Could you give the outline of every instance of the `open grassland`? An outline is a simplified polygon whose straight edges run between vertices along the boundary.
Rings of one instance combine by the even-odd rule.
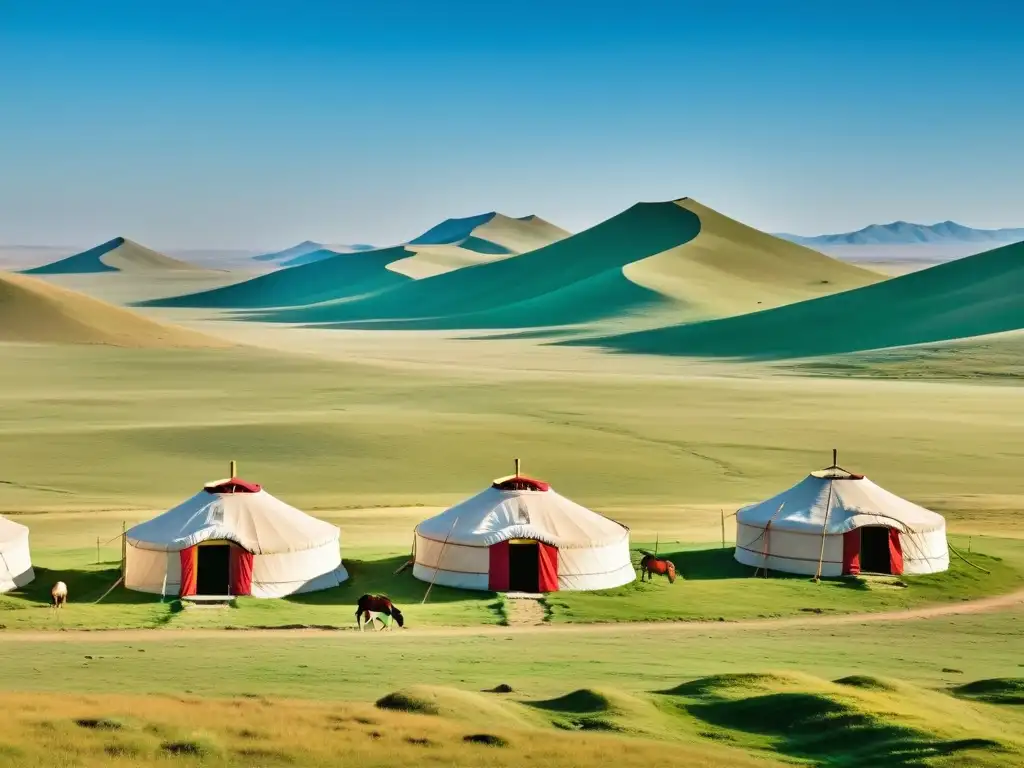
[[[849,381],[772,376],[646,375],[642,366],[629,375],[607,376],[494,368],[487,372],[351,363],[248,349],[185,352],[7,345],[0,380],[0,512],[30,525],[37,582],[3,599],[0,623],[11,629],[56,628],[45,608],[49,586],[59,578],[70,584],[73,605],[63,617],[67,628],[350,626],[355,597],[370,590],[390,593],[416,626],[496,624],[508,618],[496,596],[436,588],[421,607],[425,585],[395,570],[407,559],[416,522],[485,486],[519,455],[528,471],[551,480],[559,491],[630,526],[635,548],[658,546],[678,562],[681,581],[634,584],[604,593],[554,595],[545,606],[550,622],[723,619],[884,611],[1007,593],[1020,588],[1024,565],[1024,528],[1016,522],[1024,502],[1024,478],[1014,471],[1020,460],[1021,393],[1012,388],[909,382]],[[188,497],[205,481],[224,474],[230,458],[272,493],[342,527],[343,554],[353,578],[340,589],[285,601],[239,600],[237,608],[181,610],[177,601],[107,589],[116,581],[121,525],[137,523]],[[815,584],[804,578],[751,579],[721,546],[721,515],[791,484],[829,459],[832,445],[841,446],[841,458],[890,489],[946,514],[956,544],[983,572],[955,558],[949,574],[878,583],[857,581]],[[732,541],[734,520],[726,518],[726,544]]]
[[[830,460],[830,448],[839,446],[841,459],[891,490],[950,516],[955,529],[971,530],[960,511],[988,509],[1011,530],[1024,497],[1024,476],[1016,471],[1024,455],[1018,436],[1024,424],[1024,392],[1012,387],[764,376],[691,376],[608,376],[521,374],[514,359],[504,361],[506,369],[431,372],[426,368],[346,363],[238,349],[184,351],[7,345],[0,374],[0,510],[9,513],[128,509],[150,511],[180,501],[206,480],[222,474],[229,458],[279,496],[309,509],[447,504],[466,496],[509,469],[512,456],[521,456],[527,471],[549,479],[559,491],[602,512],[656,506],[723,506],[727,511],[782,489]]]
[[[0,686],[7,717],[0,729],[1,758],[14,765],[51,765],[55,752],[70,765],[99,765],[108,760],[203,762],[212,765],[326,765],[341,757],[384,766],[409,762],[452,765],[504,764],[583,765],[614,749],[623,763],[669,751],[688,765],[739,766],[796,760],[824,766],[1016,766],[1022,760],[1024,713],[1015,703],[1022,669],[1017,644],[1024,614],[1012,611],[919,621],[835,626],[821,620],[798,626],[692,625],[644,631],[615,627],[496,629],[484,634],[450,629],[371,634],[354,633],[223,635],[214,643],[203,632],[143,634],[114,641],[95,635],[58,643],[18,641],[17,635],[0,635]],[[51,673],[55,654],[60,656],[61,676]]]
[[[0,602],[0,704],[9,714],[0,727],[0,765],[428,765],[593,766],[613,756],[620,765],[769,766],[1017,766],[1024,762],[1021,701],[1024,562],[1024,477],[1019,472],[1024,392],[1001,384],[793,376],[792,369],[617,357],[517,340],[282,329],[258,341],[307,354],[243,347],[196,351],[0,345],[0,512],[30,526],[37,581]],[[435,588],[422,606],[426,585],[394,571],[407,559],[414,523],[508,472],[513,455],[563,493],[630,526],[634,548],[658,549],[676,562],[681,577],[590,594],[554,594],[544,601],[540,626],[505,626],[510,606],[496,595]],[[279,497],[339,525],[350,581],[336,590],[278,601],[240,599],[234,607],[185,608],[176,600],[115,590],[121,526],[151,517],[225,472],[229,459]],[[752,578],[721,545],[723,512],[779,491],[830,460],[835,445],[842,463],[948,518],[952,543],[979,569],[953,557],[950,572],[936,576],[814,582],[804,578]],[[385,633],[354,632],[354,599],[367,590],[389,592],[406,614],[409,629]],[[46,608],[49,587],[58,577],[69,583],[72,600],[58,620]],[[258,324],[217,321],[201,327],[243,332],[261,334]]]

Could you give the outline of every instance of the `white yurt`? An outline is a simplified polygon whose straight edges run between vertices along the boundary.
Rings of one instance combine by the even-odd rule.
[[[339,528],[315,518],[279,500],[258,485],[233,477],[206,484],[197,494],[159,516],[126,531],[125,586],[132,590],[178,596],[250,596],[270,598],[336,587],[349,577],[341,561]]]
[[[415,528],[413,576],[424,581],[464,589],[540,593],[564,590],[600,590],[619,586],[636,580],[629,549],[629,530],[624,526],[598,514],[556,493],[547,483],[518,474],[496,480],[487,489],[436,516],[423,521]]]
[[[29,528],[0,516],[0,594],[25,586],[34,579],[29,546]]]
[[[831,577],[864,573],[903,574],[921,574],[945,571],[950,567],[945,521],[942,516],[891,493],[865,477],[840,468],[834,462],[832,467],[812,473],[792,487],[764,501],[740,509],[737,513],[736,560],[744,564],[776,571]]]

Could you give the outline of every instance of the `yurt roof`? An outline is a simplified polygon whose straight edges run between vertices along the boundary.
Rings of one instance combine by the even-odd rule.
[[[629,535],[627,528],[560,495],[545,482],[521,476],[514,476],[494,481],[490,487],[436,516],[423,521],[416,527],[417,534],[427,539],[465,546],[489,546],[510,539],[534,539],[556,547],[569,549],[598,547],[616,543]]]
[[[178,551],[208,540],[229,540],[255,554],[270,554],[300,551],[315,548],[339,539],[340,533],[336,526],[313,517],[278,499],[256,484],[237,478],[229,478],[206,484],[202,490],[166,512],[127,531],[127,541],[137,548],[166,551]]]
[[[29,535],[29,529],[25,526],[21,524],[0,516],[0,551],[7,545],[22,541]]]
[[[741,508],[737,513],[737,520],[743,524],[774,529],[802,532],[841,534],[862,526],[883,526],[909,532],[924,532],[941,529],[945,526],[945,519],[936,513],[900,497],[877,485],[865,476],[849,472],[839,467],[830,467],[812,473],[792,487],[764,501]]]

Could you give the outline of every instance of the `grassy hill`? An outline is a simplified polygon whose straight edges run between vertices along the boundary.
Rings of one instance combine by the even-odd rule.
[[[325,323],[364,321],[402,327],[453,328],[517,328],[577,324],[667,309],[675,317],[699,318],[748,311],[761,305],[772,306],[875,282],[880,276],[745,226],[686,198],[675,201],[639,204],[586,231],[517,257],[463,269],[399,287],[355,301],[300,308],[266,315],[266,319],[290,322]]]
[[[799,358],[877,349],[971,337],[1024,328],[1024,243],[1018,243],[908,274],[870,286],[752,314],[703,323],[675,326],[602,338],[597,343],[605,348],[628,352],[716,357],[775,358]]]
[[[104,344],[129,347],[214,347],[227,345],[213,338],[181,328],[156,322],[130,311],[66,289],[51,285],[36,278],[0,272],[0,341],[78,344]]]
[[[27,274],[42,274],[46,275],[133,271],[193,270],[198,268],[184,261],[177,260],[122,237],[118,237],[92,248],[57,261],[24,271]]]
[[[155,300],[149,305],[212,308],[260,308],[301,306],[334,300],[344,300],[394,287],[407,282],[514,256],[524,249],[539,247],[568,234],[539,218],[513,219],[494,212],[466,219],[448,219],[404,246],[340,253],[322,249],[303,252],[284,261],[291,268],[260,276],[238,284],[166,299]]]

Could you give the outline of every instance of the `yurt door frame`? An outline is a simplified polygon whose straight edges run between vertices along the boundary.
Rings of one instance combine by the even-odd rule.
[[[225,596],[230,594],[231,546],[228,541],[207,541],[198,545],[196,587],[197,595]]]
[[[558,591],[558,548],[532,539],[514,539],[495,544],[489,547],[489,589],[501,592],[509,591],[535,593]]]
[[[903,573],[902,541],[898,530],[884,526],[863,526],[844,534],[843,574],[871,573],[899,575]]]
[[[225,540],[207,540],[179,552],[181,564],[181,584],[180,593],[182,597],[197,596],[242,596],[251,594],[253,573],[254,555],[236,543]]]

